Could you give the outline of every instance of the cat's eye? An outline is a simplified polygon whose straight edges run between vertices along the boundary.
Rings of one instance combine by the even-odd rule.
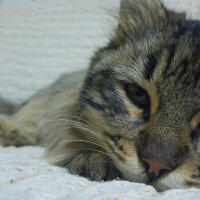
[[[192,132],[192,138],[194,138],[198,136],[199,138],[200,136],[200,123]]]
[[[194,151],[197,151],[199,147],[200,137],[200,124],[192,131],[191,136],[192,142]]]
[[[200,137],[200,125],[198,125],[196,129],[196,135],[197,133]]]
[[[149,99],[148,95],[146,91],[140,87],[134,84],[130,84],[128,83],[126,84],[125,85],[125,91],[129,99],[137,106],[144,109],[145,107],[146,109],[149,105]]]

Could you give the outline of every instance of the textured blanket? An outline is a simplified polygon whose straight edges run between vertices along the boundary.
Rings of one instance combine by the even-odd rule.
[[[33,1],[29,0],[0,0],[0,96],[16,102],[21,102],[25,100],[39,89],[54,81],[58,75],[65,71],[75,71],[87,67],[91,54],[98,46],[102,46],[107,40],[106,33],[110,33],[115,23],[109,14],[119,7],[119,0],[37,0]],[[50,165],[43,158],[45,150],[39,147],[24,147],[20,148],[10,147],[4,148],[0,146],[0,200],[90,200],[143,200],[172,199],[191,200],[200,199],[200,190],[191,188],[186,190],[172,190],[161,193],[156,192],[153,187],[141,184],[117,180],[109,182],[92,182],[84,178],[69,174],[65,169]],[[185,10],[188,14],[188,18],[193,18],[200,19],[200,0],[165,0],[166,5],[171,8],[182,11]]]

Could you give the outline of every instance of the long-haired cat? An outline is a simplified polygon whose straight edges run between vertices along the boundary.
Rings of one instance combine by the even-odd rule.
[[[153,185],[157,190],[161,191],[172,188],[200,187],[200,22],[186,19],[185,14],[173,12],[165,8],[159,0],[121,0],[121,4],[119,22],[114,35],[106,46],[97,51],[91,60],[89,70],[63,75],[57,82],[42,90],[22,105],[15,107],[8,105],[10,115],[0,114],[0,140],[3,146],[41,145],[47,148],[47,158],[51,163],[68,168],[69,172],[90,178],[96,181],[114,179],[118,177],[131,181],[146,183]]]

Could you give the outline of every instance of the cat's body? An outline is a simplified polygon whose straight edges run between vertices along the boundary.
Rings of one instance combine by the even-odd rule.
[[[66,114],[73,114],[69,111],[72,105],[76,104],[85,75],[87,71],[81,71],[62,75],[56,82],[45,88],[41,90],[37,93],[29,100],[21,105],[16,106],[16,109],[12,108],[11,113],[13,109],[12,115],[6,115],[8,116],[1,115],[1,122],[4,122],[3,118],[7,118],[4,120],[8,122],[10,121],[14,127],[6,124],[6,128],[12,129],[7,132],[14,132],[14,138],[18,132],[20,135],[20,137],[16,137],[16,141],[13,141],[13,145],[17,146],[30,145],[40,145],[45,146],[46,140],[48,136],[54,134],[54,133],[60,135],[56,132],[48,132],[55,128],[56,119],[64,118]],[[6,147],[7,142],[9,146],[13,138],[9,142],[9,137],[6,137],[1,140]],[[1,101],[1,111],[5,106],[5,100]],[[13,107],[13,105],[9,103],[7,108]],[[22,140],[22,134],[28,141]],[[27,127],[28,134],[25,130],[19,130]],[[1,131],[5,132],[3,126],[1,126]]]
[[[119,177],[132,181],[142,182],[151,184],[157,189],[161,191],[172,188],[200,187],[200,72],[200,25],[198,21],[187,21],[184,14],[179,14],[169,11],[157,0],[122,0],[119,24],[115,35],[107,46],[99,50],[92,59],[90,68],[86,71],[78,72],[63,76],[55,83],[47,88],[42,90],[23,105],[14,109],[11,104],[13,115],[0,115],[0,135],[2,144],[19,146],[24,145],[42,145],[46,147],[48,152],[47,158],[52,163],[68,168],[71,173],[81,175],[97,181],[102,180],[108,180]]]

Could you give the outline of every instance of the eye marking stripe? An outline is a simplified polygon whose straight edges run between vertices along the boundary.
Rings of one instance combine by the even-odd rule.
[[[107,132],[107,136],[113,141],[115,145],[118,145],[118,143],[121,139],[121,135],[114,135],[114,136],[108,133]]]
[[[131,116],[136,117],[134,116],[140,117],[143,112],[143,110],[138,108],[130,103],[130,102],[125,101],[127,106],[127,108]]]
[[[175,44],[174,43],[170,48],[170,53],[169,54],[167,63],[165,69],[163,73],[163,76],[166,77],[166,75],[171,65],[173,59],[175,55],[176,50],[175,52],[176,48]]]
[[[155,55],[151,54],[149,55],[147,60],[148,60],[146,64],[145,65],[145,72],[144,77],[148,80],[150,80],[152,77],[155,69],[157,65],[158,61]]]
[[[149,96],[150,100],[150,113],[153,114],[155,113],[159,105],[158,92],[156,87],[154,83],[152,82],[154,81],[149,81],[145,80],[143,86],[144,88],[147,92]]]

